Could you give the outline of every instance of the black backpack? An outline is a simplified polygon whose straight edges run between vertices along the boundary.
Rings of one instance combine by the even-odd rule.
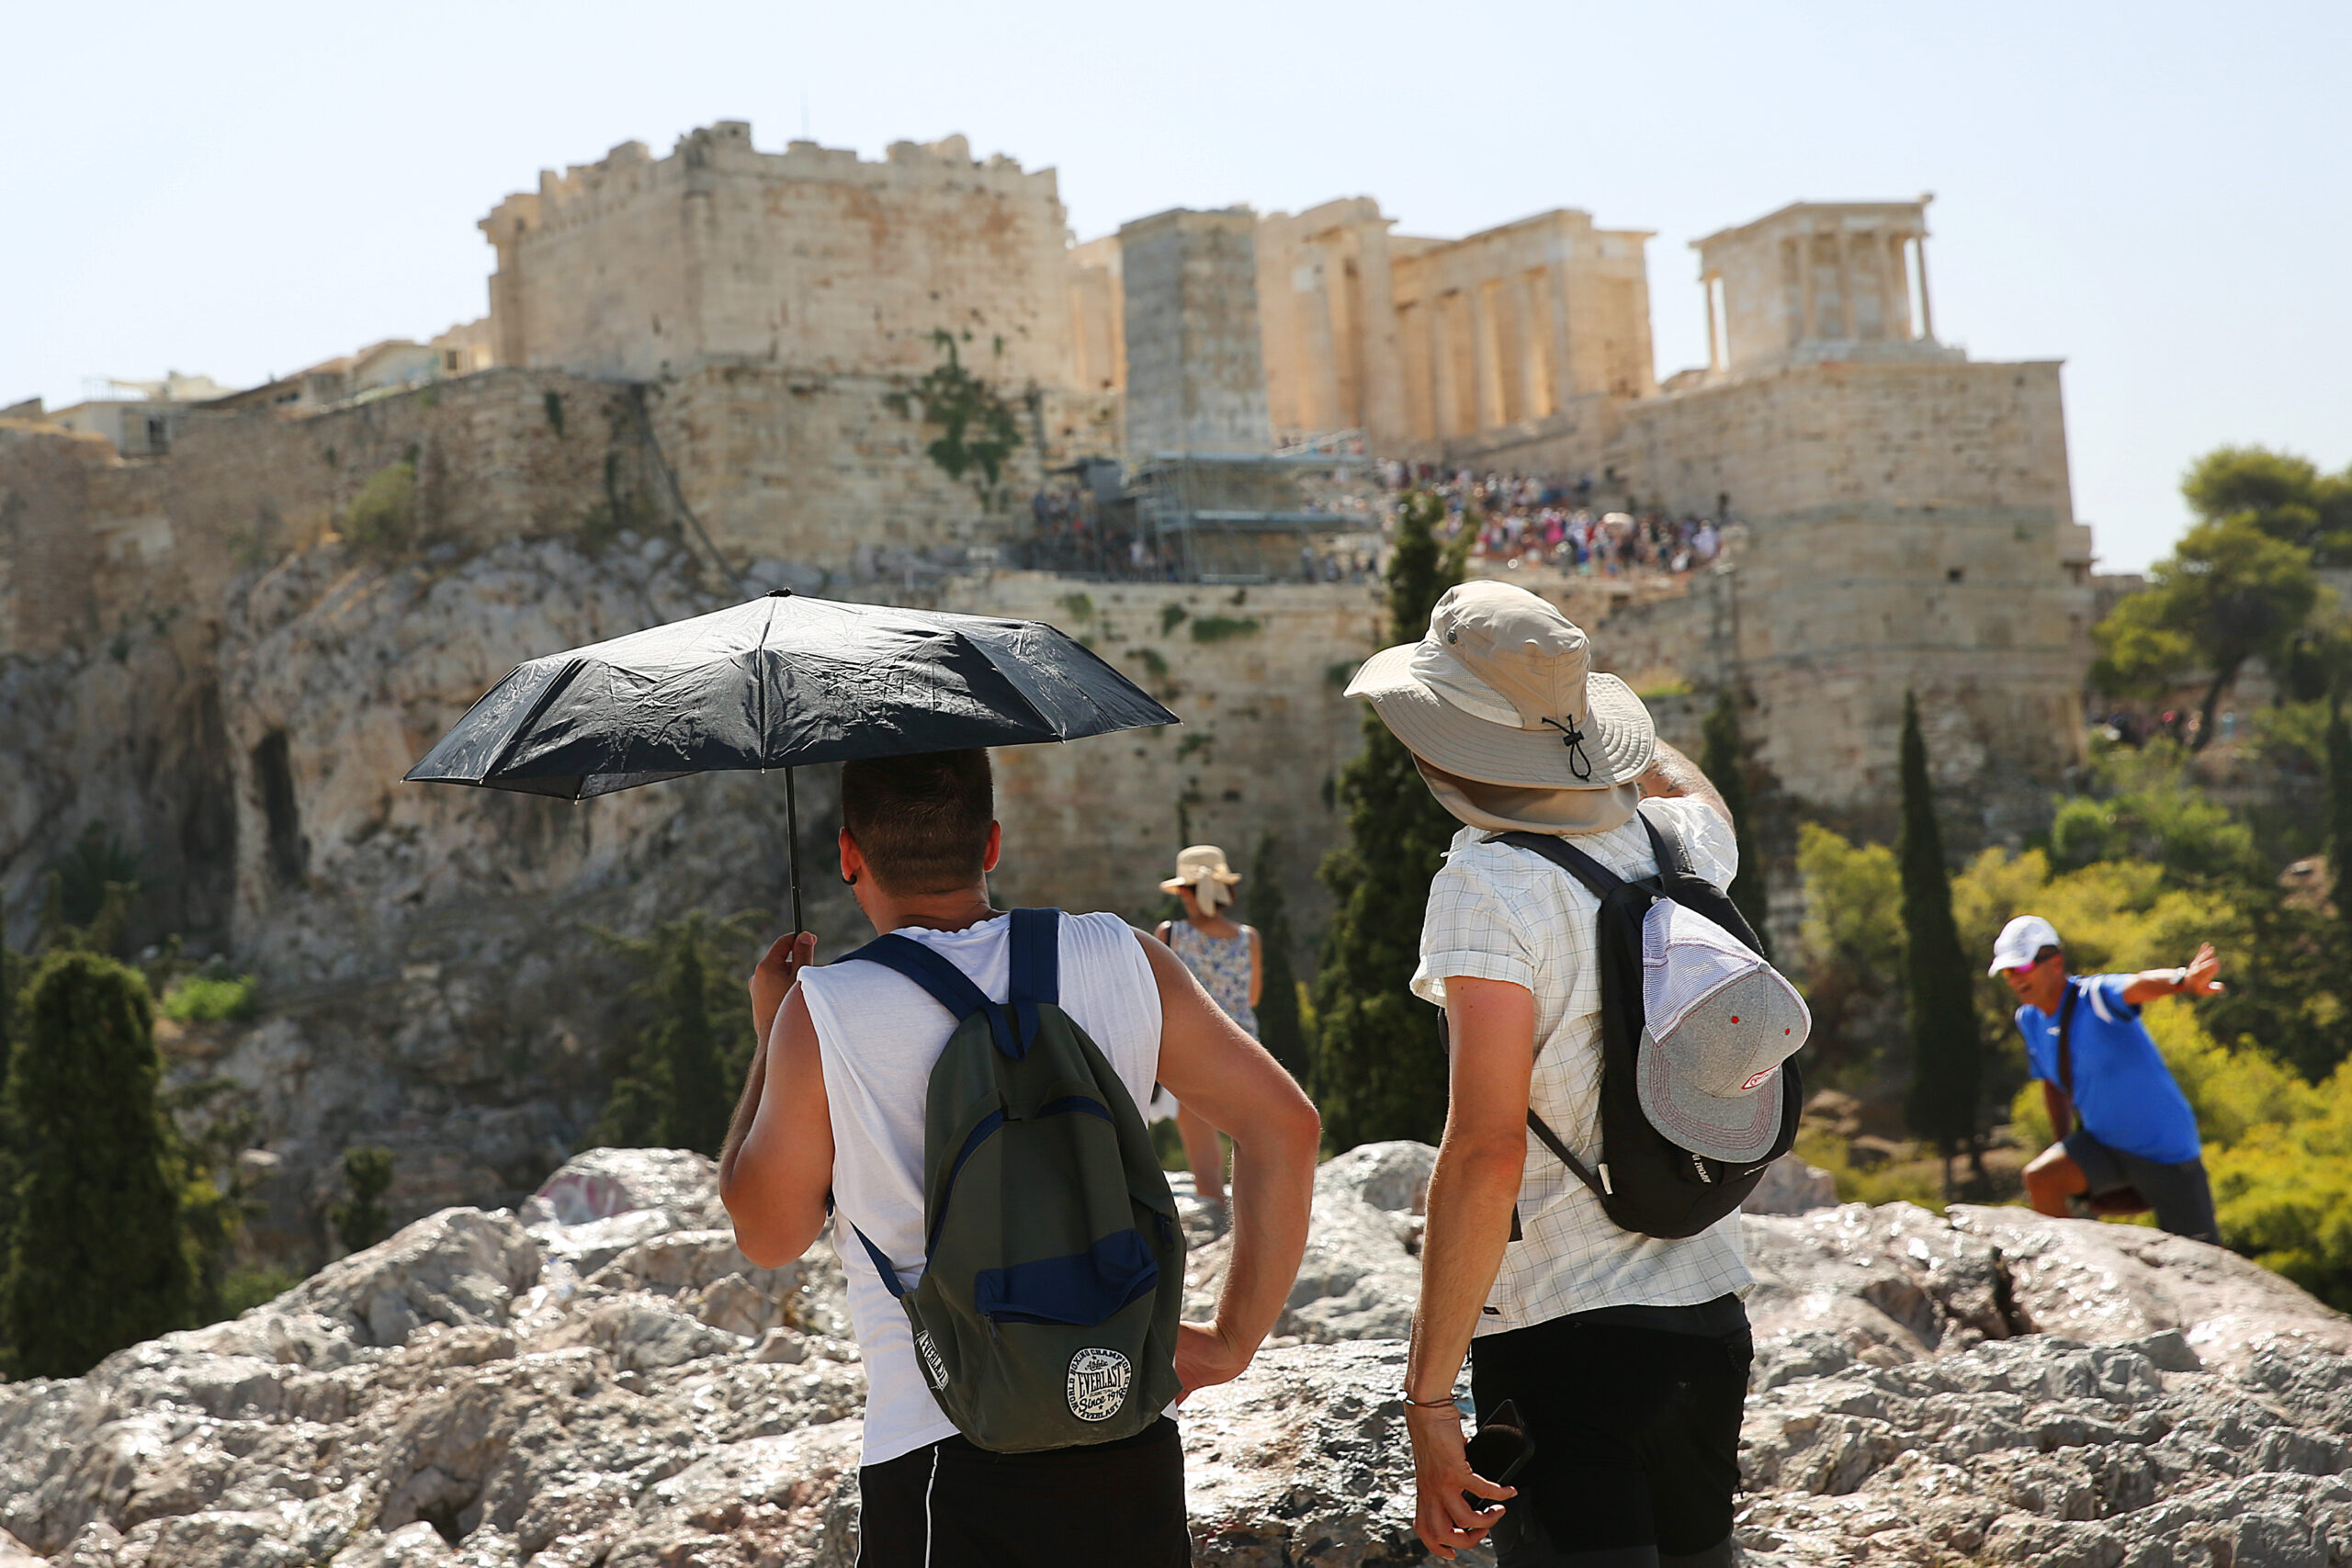
[[[1781,1121],[1776,1140],[1760,1158],[1736,1167],[1684,1148],[1654,1125],[1638,1097],[1636,1055],[1645,1026],[1642,922],[1656,900],[1666,897],[1717,923],[1755,953],[1763,951],[1750,926],[1724,891],[1696,873],[1681,840],[1637,814],[1649,835],[1660,870],[1651,876],[1626,880],[1557,835],[1510,831],[1488,839],[1536,852],[1575,877],[1600,900],[1597,931],[1601,976],[1600,1155],[1596,1169],[1587,1168],[1531,1107],[1529,1128],[1599,1198],[1610,1220],[1627,1231],[1668,1240],[1694,1236],[1736,1209],[1758,1182],[1765,1168],[1793,1145],[1804,1100],[1799,1074],[1793,1059],[1781,1063]]]

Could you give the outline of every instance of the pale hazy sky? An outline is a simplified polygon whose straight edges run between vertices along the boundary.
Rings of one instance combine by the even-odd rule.
[[[1080,238],[1171,205],[1297,209],[1341,195],[1374,195],[1407,231],[1454,235],[1566,205],[1607,226],[1647,229],[1659,373],[1702,361],[1705,326],[1688,240],[1799,199],[1900,198],[1933,190],[1929,269],[1939,333],[1981,358],[2063,358],[2075,502],[2110,570],[2162,555],[2184,522],[2177,479],[2189,458],[2220,442],[2265,442],[2340,467],[2352,458],[2352,7],[2340,4],[1599,5],[1049,4],[134,4],[9,6],[0,56],[0,400],[77,400],[86,377],[153,378],[172,367],[243,385],[390,336],[424,336],[483,312],[491,254],[473,224],[503,195],[633,138],[662,155],[687,128],[745,118],[766,151],[801,133],[875,157],[890,141],[965,132],[975,149],[1052,167]]]

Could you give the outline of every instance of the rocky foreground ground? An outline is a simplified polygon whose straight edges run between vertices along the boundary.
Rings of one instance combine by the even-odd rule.
[[[0,1387],[0,1566],[466,1568],[844,1568],[854,1560],[857,1420],[863,1383],[831,1254],[762,1271],[735,1253],[707,1159],[666,1151],[596,1151],[570,1162],[518,1215],[445,1210],[237,1320],[133,1347],[83,1378]],[[1751,1564],[2028,1562],[2097,1568],[2352,1564],[2352,1323],[2244,1259],[2145,1230],[1958,1206],[1944,1218],[1899,1203],[1747,1217],[1758,1353],[1743,1444],[1742,1548]],[[1241,1381],[1195,1396],[1183,1422],[1198,1561],[1244,1568],[1365,1568],[1418,1562],[1399,1393],[1430,1149],[1399,1143],[1358,1149],[1322,1168],[1312,1247],[1277,1339]],[[1225,1246],[1190,1201],[1193,1287],[1206,1297]],[[1803,1207],[1802,1179],[1781,1182],[1776,1207]]]

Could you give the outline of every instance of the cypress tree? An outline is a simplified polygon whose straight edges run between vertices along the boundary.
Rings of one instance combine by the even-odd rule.
[[[1336,1150],[1390,1138],[1436,1142],[1444,1123],[1447,1078],[1435,1011],[1408,992],[1430,884],[1459,824],[1434,800],[1408,751],[1367,708],[1363,749],[1340,773],[1336,797],[1346,812],[1346,833],[1319,870],[1337,904],[1314,989],[1317,1025],[1310,1087],[1322,1112],[1326,1140]],[[1436,532],[1445,514],[1443,501],[1424,491],[1404,497],[1385,581],[1391,641],[1419,640],[1438,597],[1461,576],[1462,551],[1441,547]]]
[[[1251,921],[1260,934],[1263,967],[1261,998],[1256,1010],[1261,1043],[1295,1077],[1304,1078],[1308,1071],[1307,1043],[1303,1030],[1293,956],[1295,939],[1278,878],[1278,840],[1269,831],[1261,837],[1250,865],[1248,905]]]
[[[605,1108],[587,1135],[591,1144],[619,1147],[677,1146],[714,1155],[721,1149],[732,1108],[730,1083],[746,1070],[752,1047],[748,1002],[730,967],[730,951],[749,943],[763,917],[750,912],[717,921],[697,910],[680,921],[658,923],[648,938],[631,939],[599,931],[599,938],[639,967],[639,978],[628,995],[651,1008],[651,1019],[630,1038]]]
[[[187,1324],[194,1288],[170,1146],[155,1101],[159,1071],[149,993],[140,975],[96,953],[62,950],[48,956],[29,985],[25,1035],[12,1055],[6,1098],[28,1147],[17,1186],[17,1213],[0,1303],[18,1375],[77,1376],[115,1350]]]
[[[389,1209],[383,1201],[390,1189],[394,1174],[394,1156],[389,1148],[369,1145],[345,1149],[342,1159],[349,1197],[331,1209],[330,1217],[337,1236],[347,1251],[357,1252],[382,1241],[390,1232]]]
[[[1943,1158],[1945,1198],[1952,1197],[1951,1159],[1965,1148],[1983,1179],[1976,1120],[1982,1066],[1982,1038],[1975,1013],[1973,967],[1960,945],[1915,694],[1907,693],[1901,742],[1902,825],[1899,855],[1913,1077],[1905,1105],[1905,1118],[1914,1134],[1935,1144]]]
[[[688,930],[676,945],[666,998],[666,1016],[656,1033],[667,1069],[670,1090],[662,1132],[663,1145],[716,1156],[720,1152],[729,1126],[731,1105],[720,1064],[702,947],[703,927],[699,914],[689,918]]]
[[[1769,903],[1765,867],[1755,852],[1744,745],[1736,699],[1728,688],[1721,693],[1704,725],[1702,768],[1722,796],[1732,817],[1739,870],[1727,891],[1731,900],[1752,927],[1770,958]]]
[[[2329,719],[2325,733],[2325,754],[2329,805],[2326,846],[2339,941],[2344,943],[2344,951],[2352,954],[2352,884],[2346,881],[2346,868],[2352,865],[2352,726],[2346,721],[2340,688],[2332,684],[2328,694]]]

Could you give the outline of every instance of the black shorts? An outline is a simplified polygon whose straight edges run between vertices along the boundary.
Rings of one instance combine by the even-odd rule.
[[[1482,1417],[1506,1399],[1515,1402],[1536,1450],[1493,1537],[1501,1568],[1547,1568],[1552,1563],[1629,1564],[1702,1556],[1726,1562],[1738,1481],[1738,1442],[1753,1347],[1743,1310],[1728,1296],[1701,1307],[1621,1309],[1567,1316],[1472,1342],[1473,1396]],[[1691,1332],[1640,1325],[1673,1320]]]
[[[2067,1155],[2085,1174],[2089,1195],[2096,1197],[2127,1188],[2135,1189],[2153,1208],[2157,1225],[2168,1233],[2219,1245],[2218,1224],[2207,1174],[2200,1158],[2175,1164],[2148,1160],[2101,1143],[2079,1126],[2062,1141]]]
[[[1102,1445],[1007,1455],[979,1449],[959,1435],[860,1470],[860,1568],[1182,1568],[1192,1562],[1178,1424],[1165,1416],[1136,1438]]]

